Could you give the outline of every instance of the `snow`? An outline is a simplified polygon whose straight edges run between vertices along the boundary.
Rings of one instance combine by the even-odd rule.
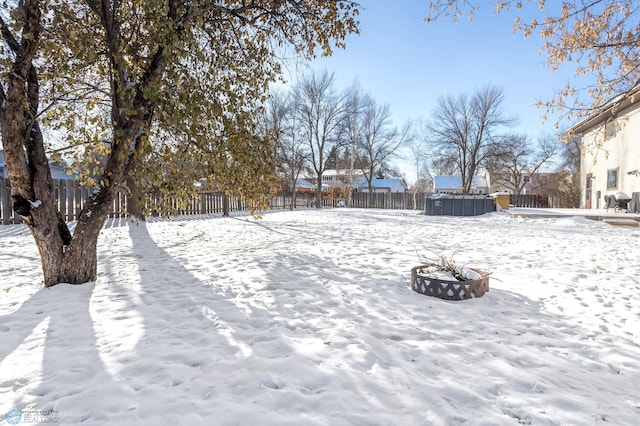
[[[266,213],[260,221],[247,217],[186,217],[137,224],[115,218],[107,223],[99,238],[99,276],[95,283],[42,288],[39,255],[28,230],[22,225],[0,226],[0,417],[16,421],[16,409],[28,419],[50,419],[61,424],[115,425],[162,424],[191,425],[588,425],[592,424],[637,425],[640,418],[640,303],[639,228],[620,227],[582,218],[513,219],[503,212],[474,217],[432,217],[409,211],[325,209]],[[453,302],[426,296],[410,291],[410,269],[420,264],[419,257],[440,253],[467,266],[490,272],[490,292],[479,298]]]
[[[430,266],[419,269],[418,272],[422,275],[438,280],[458,282],[458,278],[450,271],[440,269],[443,267],[438,264],[438,266]],[[484,277],[481,274],[465,266],[456,265],[456,273],[457,273],[466,280],[478,280]]]
[[[481,274],[465,266],[461,268],[461,275],[468,280],[477,280],[482,278]]]

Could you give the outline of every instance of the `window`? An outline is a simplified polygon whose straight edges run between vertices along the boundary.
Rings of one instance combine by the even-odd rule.
[[[611,120],[605,124],[605,139],[609,139],[615,137],[616,135],[616,124],[615,120]]]
[[[618,169],[607,170],[607,189],[609,190],[613,189],[617,189],[618,171]]]

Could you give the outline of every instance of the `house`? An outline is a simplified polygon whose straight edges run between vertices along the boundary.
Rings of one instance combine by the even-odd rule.
[[[355,170],[342,169],[338,170],[334,169],[329,169],[324,171],[322,178],[322,187],[323,191],[331,188],[340,187],[351,187],[357,192],[368,192],[368,185],[365,176],[361,170],[353,169]],[[386,179],[374,178],[372,181],[372,192],[405,192],[408,188],[404,179]],[[307,176],[305,180],[311,182],[315,185],[316,180],[316,176]]]
[[[50,163],[50,168],[53,179],[68,180],[77,180],[77,174],[68,174],[65,168],[59,166],[52,163]],[[0,150],[0,178],[8,179],[8,173],[4,157],[4,153],[3,150]]]
[[[580,138],[582,150],[580,177],[581,196],[580,201],[580,207],[586,209],[605,208],[604,197],[621,192],[631,197],[636,193],[636,197],[640,196],[640,132],[640,87],[620,97],[600,112],[589,117],[575,125],[569,130],[569,134]]]
[[[459,175],[452,175],[450,176],[434,176],[434,192],[439,193],[462,194],[462,177]],[[488,174],[473,176],[470,194],[489,194],[490,184]]]
[[[403,192],[407,191],[408,187],[404,179],[384,179],[374,178],[371,183],[372,185],[372,192],[377,193],[394,193]],[[363,176],[362,179],[357,182],[357,185],[354,189],[358,192],[368,193],[369,191],[368,183]]]
[[[338,169],[328,169],[324,171],[322,179],[323,183],[323,187],[345,186],[354,186],[354,183],[358,182],[364,176],[360,170]]]
[[[522,189],[523,194],[535,193],[548,184],[553,180],[558,173],[554,170],[550,168],[546,167],[542,167],[534,173],[523,173],[524,186]]]
[[[300,178],[296,180],[295,190],[299,192],[310,192],[315,191],[316,187],[316,185],[305,179]]]

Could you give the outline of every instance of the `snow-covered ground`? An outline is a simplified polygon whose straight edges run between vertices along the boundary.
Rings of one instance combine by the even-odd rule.
[[[581,218],[513,219],[503,212],[470,218],[424,216],[417,212],[335,209],[267,213],[260,222],[248,217],[192,217],[130,226],[124,221],[109,221],[99,240],[99,277],[95,283],[41,289],[41,270],[34,242],[24,226],[0,226],[0,423],[46,421],[69,425],[502,425],[636,425],[640,424],[640,228],[617,227]],[[410,290],[410,269],[424,257],[453,256],[457,262],[491,272],[491,291],[482,298],[453,302],[420,295]]]

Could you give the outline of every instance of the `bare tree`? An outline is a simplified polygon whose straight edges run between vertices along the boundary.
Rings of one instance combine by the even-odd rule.
[[[567,171],[572,172],[579,172],[582,155],[581,148],[581,137],[575,136],[566,141],[561,149],[560,154],[561,161],[560,168]]]
[[[581,141],[580,137],[573,137],[562,145],[560,153],[560,163],[558,172],[553,180],[548,183],[549,195],[558,200],[558,207],[573,208],[579,207],[580,203],[580,194],[581,190],[580,183]]]
[[[366,180],[371,204],[373,204],[373,184],[374,173],[388,167],[387,162],[407,140],[409,136],[411,126],[408,122],[400,132],[397,127],[392,127],[391,116],[388,104],[380,105],[370,96],[364,96],[362,112],[359,116],[361,121],[360,127],[360,134],[356,146],[356,154],[361,165],[361,169]]]
[[[502,144],[494,146],[493,153],[488,160],[488,167],[493,183],[498,183],[517,194],[521,194],[529,180],[560,151],[560,142],[555,136],[544,136],[539,138],[537,144],[533,144],[526,136],[513,134],[505,136]]]
[[[413,196],[413,208],[418,210],[418,193],[428,193],[433,187],[433,177],[430,170],[426,147],[424,141],[419,138],[415,138],[409,145],[410,153],[413,164],[415,166],[416,180],[412,188]]]
[[[525,136],[513,135],[507,139],[491,159],[488,167],[494,183],[499,183],[518,194],[522,193],[525,185],[528,193],[542,195],[550,198],[552,207],[578,207],[580,199],[579,173],[580,155],[580,139],[563,144],[557,135],[544,135],[539,138],[537,144],[531,143]],[[552,165],[558,157],[561,163],[547,173],[539,173],[544,165]]]
[[[430,167],[433,171],[435,175],[449,176],[459,173],[457,164],[452,157],[445,157],[434,155],[430,162]]]
[[[267,131],[273,131],[278,144],[277,152],[279,167],[284,179],[285,187],[291,191],[291,199],[290,210],[296,206],[296,184],[309,159],[309,153],[308,146],[299,132],[296,114],[297,108],[293,94],[278,91],[273,91],[267,103],[266,110],[265,125]]]
[[[296,106],[296,114],[299,125],[309,149],[310,164],[317,178],[316,207],[320,208],[322,204],[322,180],[323,174],[326,169],[326,159],[331,149],[339,140],[338,136],[340,123],[344,118],[347,109],[344,95],[340,94],[335,87],[335,75],[324,70],[320,72],[312,72],[303,77],[295,86],[293,90]]]
[[[361,134],[363,107],[363,92],[361,87],[356,80],[345,92],[345,113],[344,118],[341,122],[339,132],[341,144],[346,148],[348,163],[347,163],[345,180],[347,184],[352,185],[355,180],[356,170],[360,169],[361,165],[358,161],[357,150]]]
[[[434,149],[437,163],[443,168],[455,168],[462,178],[462,193],[469,193],[475,175],[491,154],[495,145],[500,142],[500,132],[504,127],[512,124],[514,120],[505,116],[502,110],[502,104],[504,96],[502,89],[494,86],[489,86],[475,92],[471,98],[464,94],[457,97],[449,96],[440,98],[429,129],[429,140]]]
[[[415,167],[416,181],[414,185],[414,192],[426,192],[432,187],[433,181],[433,177],[429,167],[428,150],[426,136],[423,132],[425,128],[424,124],[422,123],[416,127],[419,133],[418,133],[411,138],[411,141],[408,145],[410,152],[412,162]]]

